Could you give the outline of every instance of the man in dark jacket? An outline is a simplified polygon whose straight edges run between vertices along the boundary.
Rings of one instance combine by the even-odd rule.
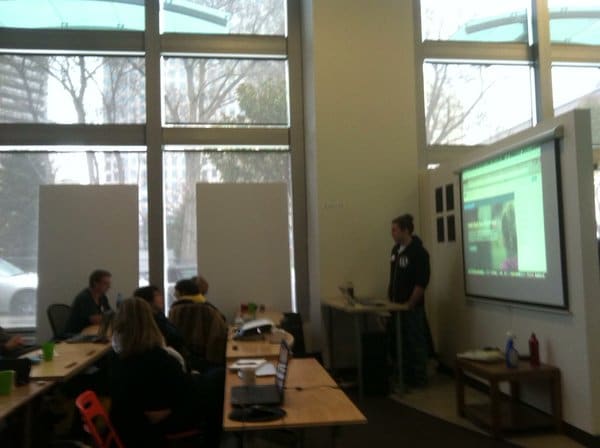
[[[395,243],[391,251],[390,268],[390,279],[388,289],[388,296],[391,301],[408,304],[409,310],[401,313],[402,337],[402,361],[404,384],[410,387],[420,387],[427,384],[427,364],[430,352],[432,353],[431,340],[425,312],[424,302],[425,298],[424,293],[429,281],[430,275],[429,255],[423,246],[422,242],[414,233],[413,216],[406,214],[396,218],[392,222],[391,232]],[[392,356],[395,355],[395,338],[392,338]]]
[[[92,325],[100,325],[103,313],[111,309],[106,294],[110,288],[111,284],[111,275],[109,271],[99,269],[94,271],[90,274],[88,287],[82,290],[75,298],[73,302],[71,314],[65,328],[65,333],[75,334],[79,333],[86,327]]]

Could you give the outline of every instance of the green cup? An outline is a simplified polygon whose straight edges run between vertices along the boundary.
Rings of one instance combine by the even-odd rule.
[[[54,352],[55,344],[53,341],[48,341],[43,344],[42,347],[43,360],[46,361],[52,361],[54,356]]]
[[[255,319],[256,317],[257,305],[258,304],[250,302],[252,303],[248,303],[248,312],[252,319]]]
[[[4,370],[0,372],[0,395],[10,395],[14,386],[14,382],[15,372],[14,370]]]

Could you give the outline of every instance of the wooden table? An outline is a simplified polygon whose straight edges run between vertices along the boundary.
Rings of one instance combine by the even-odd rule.
[[[33,380],[54,380],[65,381],[89,367],[110,351],[111,347],[111,343],[71,343],[61,342],[55,345],[55,354],[52,361],[42,361],[38,364],[32,366],[30,377]]]
[[[402,362],[402,346],[401,319],[400,312],[408,310],[408,305],[386,301],[378,301],[378,305],[365,305],[354,302],[349,302],[348,299],[342,296],[323,299],[321,303],[324,313],[327,318],[326,322],[330,367],[334,368],[334,356],[335,348],[333,342],[333,309],[346,313],[354,318],[354,325],[357,364],[359,396],[362,400],[363,394],[363,377],[362,366],[363,362],[362,357],[363,352],[362,343],[362,330],[364,326],[365,317],[369,314],[391,313],[395,321],[396,356],[395,391],[400,394],[404,392]]]
[[[520,430],[552,426],[559,432],[562,430],[562,404],[560,370],[556,367],[544,364],[534,368],[526,361],[521,361],[517,368],[508,368],[503,361],[493,363],[477,361],[456,357],[456,394],[458,414],[490,427],[492,434],[496,437],[500,437],[503,430]],[[538,382],[541,381],[549,382],[551,398],[552,418],[541,412],[520,402],[520,384],[526,382]],[[466,374],[473,375],[489,382],[490,392],[489,404],[477,405],[466,405],[464,391]],[[510,400],[502,396],[499,389],[499,383],[507,381],[510,385]]]
[[[53,383],[49,381],[32,381],[27,384],[14,387],[10,395],[0,396],[0,420],[4,418],[8,415],[22,406],[28,404],[31,400],[51,387]]]
[[[22,411],[22,416],[19,421],[19,430],[22,434],[20,446],[26,448],[31,446],[32,410],[32,405],[35,399],[41,394],[48,390],[55,383],[48,381],[32,381],[25,385],[15,387],[9,395],[4,396],[0,396],[0,421],[14,412]]]
[[[313,358],[291,359],[288,368],[288,375],[282,408],[286,411],[286,416],[281,419],[267,422],[243,422],[230,420],[228,416],[232,408],[230,403],[231,391],[232,386],[242,384],[236,372],[228,371],[226,375],[223,426],[225,431],[240,431],[303,428],[322,426],[328,426],[335,427],[344,425],[363,424],[367,422],[366,418],[338,386],[321,365]],[[268,384],[274,382],[274,376],[257,378],[257,383]]]

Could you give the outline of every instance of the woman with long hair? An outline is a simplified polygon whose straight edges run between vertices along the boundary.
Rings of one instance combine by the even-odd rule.
[[[112,401],[111,410],[111,418],[118,432],[126,446],[160,447],[165,445],[165,435],[201,428],[202,414],[191,377],[185,372],[179,359],[167,350],[163,336],[156,324],[151,306],[141,298],[133,297],[123,301],[116,314],[113,327],[113,343],[114,355],[111,365],[110,388]]]

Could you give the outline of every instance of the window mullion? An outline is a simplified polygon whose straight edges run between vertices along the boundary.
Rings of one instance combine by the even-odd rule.
[[[550,19],[547,0],[532,0],[532,38],[534,75],[535,97],[535,110],[538,123],[554,116],[551,70],[552,65],[550,37]]]
[[[145,17],[145,52],[146,74],[146,128],[147,162],[148,214],[149,274],[150,282],[162,289],[164,285],[164,259],[165,237],[163,218],[163,175],[162,164],[163,156],[162,151],[161,130],[162,124],[161,113],[162,109],[161,104],[162,93],[161,82],[160,26],[159,19],[160,9],[159,0],[150,0],[146,2]]]

